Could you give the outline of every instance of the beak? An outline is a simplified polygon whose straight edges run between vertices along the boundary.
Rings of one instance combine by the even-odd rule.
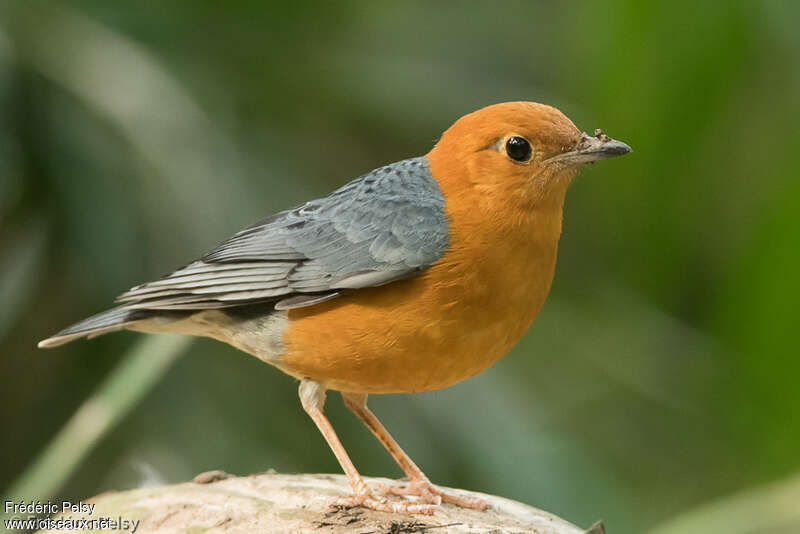
[[[600,129],[596,129],[593,136],[583,133],[580,141],[572,150],[558,154],[545,160],[546,163],[557,163],[569,165],[581,164],[623,155],[632,151],[631,147],[625,143],[611,138],[605,134]]]

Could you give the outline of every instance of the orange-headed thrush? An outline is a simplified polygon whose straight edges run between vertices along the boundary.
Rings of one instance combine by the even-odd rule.
[[[151,333],[168,332],[211,337],[243,350],[298,379],[301,404],[319,428],[349,478],[355,495],[347,501],[379,510],[430,513],[442,502],[483,509],[485,502],[443,492],[429,481],[366,406],[368,393],[410,393],[444,388],[481,372],[510,350],[536,317],[547,296],[554,273],[566,190],[582,164],[629,153],[630,147],[597,131],[593,137],[579,131],[567,117],[554,107],[530,102],[510,102],[490,106],[461,117],[444,133],[429,154],[389,164],[361,176],[327,196],[263,219],[233,236],[201,258],[163,278],[134,287],[117,299],[118,306],[78,323],[39,343],[49,348],[78,338],[124,329]],[[409,478],[408,485],[383,488],[384,492],[420,496],[420,500],[395,502],[376,496],[359,475],[323,412],[326,389],[339,390],[345,403],[383,444]]]

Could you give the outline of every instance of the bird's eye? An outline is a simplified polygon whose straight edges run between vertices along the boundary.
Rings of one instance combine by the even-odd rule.
[[[518,136],[511,136],[506,142],[505,146],[507,155],[513,160],[520,162],[526,162],[531,158],[532,150],[530,143],[525,138]]]

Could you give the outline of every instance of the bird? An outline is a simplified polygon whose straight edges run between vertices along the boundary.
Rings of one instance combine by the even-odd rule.
[[[426,155],[398,161],[365,173],[327,196],[278,213],[241,230],[197,260],[157,280],[135,286],[116,299],[116,307],[83,320],[40,342],[38,347],[54,347],[73,340],[125,329],[148,333],[174,333],[214,338],[252,355],[299,380],[300,403],[328,443],[350,483],[353,494],[336,502],[386,512],[431,514],[444,503],[481,510],[488,506],[484,500],[441,490],[414,463],[366,405],[369,394],[411,393],[442,389],[480,373],[508,352],[535,320],[548,294],[554,276],[566,191],[583,164],[630,153],[631,147],[597,130],[588,136],[557,108],[527,100],[490,105],[460,117],[442,135]],[[327,391],[339,391],[345,403],[385,447],[405,474],[408,482],[370,488],[355,467],[323,411]]]

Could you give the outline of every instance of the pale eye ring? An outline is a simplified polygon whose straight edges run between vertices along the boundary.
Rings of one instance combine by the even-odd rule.
[[[505,143],[505,151],[509,158],[517,162],[526,162],[531,159],[533,151],[531,145],[526,138],[515,135],[508,138]]]

